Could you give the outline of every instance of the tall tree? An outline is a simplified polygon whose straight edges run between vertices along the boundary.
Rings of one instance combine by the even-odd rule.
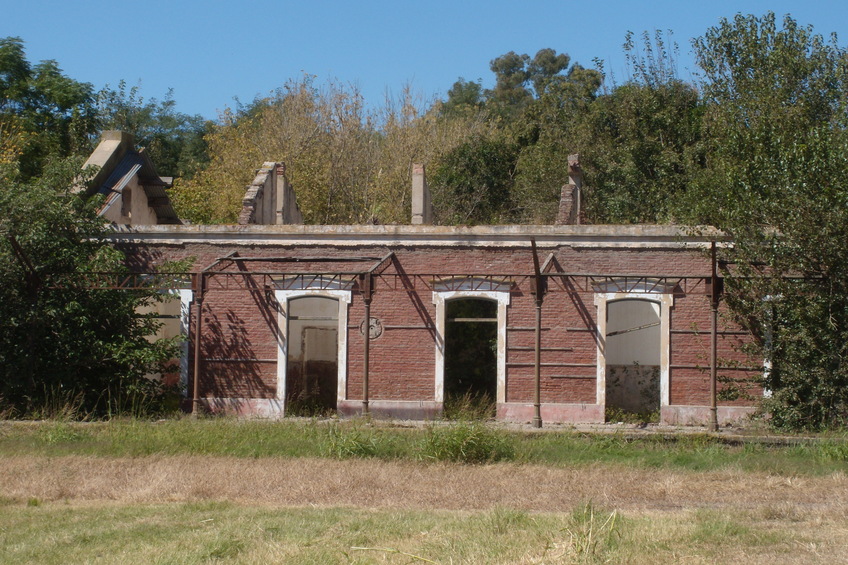
[[[452,86],[448,91],[447,96],[447,100],[441,105],[440,110],[441,115],[448,118],[459,117],[482,110],[485,104],[484,91],[480,82],[467,81],[461,76]]]
[[[355,88],[331,82],[319,87],[308,77],[302,80],[289,82],[272,97],[256,101],[243,111],[225,113],[222,121],[207,138],[210,149],[211,164],[194,178],[176,184],[174,197],[181,216],[196,222],[234,222],[240,209],[244,191],[258,165],[267,160],[283,161],[287,167],[287,174],[296,191],[299,205],[307,223],[407,222],[410,216],[411,164],[415,162],[430,165],[464,140],[488,126],[474,113],[448,119],[440,117],[438,108],[427,109],[407,89],[398,100],[388,99],[383,106],[369,108]]]
[[[125,81],[119,81],[117,89],[106,87],[97,94],[97,123],[101,130],[115,129],[134,134],[136,143],[148,151],[159,172],[166,175],[188,178],[208,163],[207,147],[204,136],[212,130],[212,123],[199,115],[188,115],[177,111],[173,93],[170,89],[163,100],[152,99],[146,100],[140,96],[138,86],[127,88]]]
[[[848,52],[837,44],[835,35],[829,41],[787,15],[779,25],[773,13],[761,17],[737,15],[733,20],[724,20],[693,43],[704,77],[703,90],[706,101],[707,168],[681,205],[680,215],[691,222],[709,222],[731,234],[734,244],[727,257],[732,262],[728,298],[740,322],[749,323],[762,339],[763,350],[756,355],[772,362],[764,383],[773,394],[768,404],[774,423],[781,426],[819,428],[845,422],[848,417],[848,240],[844,237],[848,218],[848,124]]]
[[[45,60],[33,65],[27,60],[23,42],[19,37],[0,38],[0,132],[14,128],[27,134],[21,139],[22,145],[18,151],[18,168],[23,179],[29,179],[39,175],[48,159],[52,157],[64,157],[88,149],[90,136],[95,133],[96,125],[93,89],[91,84],[79,82],[64,75],[56,62],[52,60]]]

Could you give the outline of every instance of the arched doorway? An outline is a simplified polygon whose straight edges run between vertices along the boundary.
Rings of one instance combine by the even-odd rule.
[[[661,303],[643,299],[623,299],[608,302],[606,314],[605,345],[606,375],[605,381],[607,413],[613,412],[646,416],[658,413],[661,405],[660,391],[661,387]]]
[[[434,286],[433,301],[436,307],[436,331],[435,401],[444,407],[446,396],[446,361],[448,324],[456,324],[456,318],[482,318],[484,324],[494,324],[495,332],[495,342],[486,341],[494,349],[495,361],[495,401],[497,406],[506,402],[506,345],[507,309],[510,302],[510,283],[505,281],[496,281],[467,277],[442,279]],[[451,315],[447,314],[451,303],[461,304],[470,299],[472,304],[478,304],[468,308],[484,308],[483,313],[461,312],[461,306],[451,306]],[[459,324],[475,323],[466,321]],[[454,321],[448,322],[451,317]],[[477,301],[486,305],[481,305]]]
[[[497,362],[498,334],[497,301],[479,298],[455,298],[446,302],[444,378],[445,409],[449,414],[453,408],[472,409],[482,414],[494,416],[497,396]]]
[[[310,415],[335,411],[337,406],[338,378],[338,299],[320,296],[304,296],[290,299],[288,305],[288,325],[286,334],[288,339],[286,382],[286,396],[285,400],[287,413],[298,413]]]

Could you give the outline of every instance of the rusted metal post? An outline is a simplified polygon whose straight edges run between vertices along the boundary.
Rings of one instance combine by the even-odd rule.
[[[717,414],[717,330],[719,295],[720,291],[717,273],[716,243],[714,240],[711,245],[711,260],[712,266],[710,299],[711,311],[711,346],[710,369],[710,418],[709,427],[710,431],[717,432],[719,428]]]
[[[534,369],[534,415],[532,423],[533,427],[538,428],[542,428],[541,407],[541,337],[542,308],[544,293],[544,281],[541,274],[535,239],[531,237],[531,246],[533,254],[535,285],[535,296],[536,316],[535,320]]]
[[[195,302],[196,306],[195,311],[194,360],[192,416],[197,418],[200,410],[199,387],[199,383],[201,372],[201,353],[202,317],[202,310],[204,295],[204,275],[202,271],[195,275]]]
[[[372,296],[372,275],[368,273],[362,276],[362,291],[365,313],[364,312],[365,320],[363,327],[364,340],[363,363],[363,413],[366,417],[370,415],[369,396],[370,350],[370,324],[371,316],[370,316]]]
[[[534,415],[532,425],[536,428],[541,428],[543,424],[541,416],[541,388],[540,384],[541,378],[540,374],[541,362],[541,331],[542,309],[542,300],[537,298],[535,302],[536,304],[535,350],[534,367]]]

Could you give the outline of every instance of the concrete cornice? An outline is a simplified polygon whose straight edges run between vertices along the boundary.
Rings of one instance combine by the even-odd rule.
[[[594,225],[538,226],[524,225],[472,226],[352,225],[158,225],[154,226],[116,226],[107,239],[116,242],[176,245],[203,243],[221,245],[286,246],[324,246],[345,247],[364,246],[433,247],[527,247],[532,237],[539,248],[560,246],[587,247],[657,248],[704,247],[712,241],[726,241],[727,237],[715,228],[648,225]]]

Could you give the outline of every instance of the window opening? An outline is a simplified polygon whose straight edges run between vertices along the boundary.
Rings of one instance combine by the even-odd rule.
[[[132,189],[129,187],[124,187],[121,193],[121,215],[125,218],[132,219]]]

